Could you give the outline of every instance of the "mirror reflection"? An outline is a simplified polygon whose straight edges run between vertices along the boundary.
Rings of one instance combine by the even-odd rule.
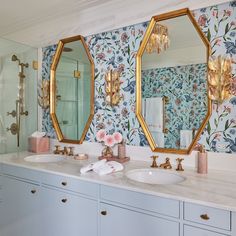
[[[189,148],[206,118],[208,111],[208,96],[207,71],[208,49],[187,14],[180,16],[155,22],[142,54],[141,61],[141,110],[142,116],[153,139],[157,148],[170,149],[185,150]]]
[[[82,41],[77,39],[76,41],[65,43],[62,48],[55,73],[55,114],[57,118],[58,128],[56,130],[59,137],[61,132],[63,141],[72,140],[76,141],[81,139],[83,137],[88,126],[87,124],[91,115],[91,112],[93,100],[92,98],[93,94],[93,66]]]

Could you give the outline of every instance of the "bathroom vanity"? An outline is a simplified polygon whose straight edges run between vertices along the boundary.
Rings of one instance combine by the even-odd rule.
[[[174,185],[165,186],[157,185],[143,184],[126,179],[125,172],[131,169],[143,166],[145,162],[135,161],[126,164],[124,172],[120,172],[100,177],[94,173],[89,173],[85,175],[80,175],[79,170],[84,163],[72,160],[66,160],[56,163],[30,163],[23,160],[28,153],[2,155],[1,162],[1,179],[2,187],[1,194],[3,200],[0,204],[1,210],[0,236],[10,236],[14,235],[23,236],[58,235],[108,236],[112,235],[117,236],[123,235],[132,236],[156,235],[161,236],[215,236],[236,235],[236,203],[235,199],[234,180],[226,182],[224,186],[219,187],[219,191],[226,190],[217,196],[215,190],[219,183],[216,175],[207,177],[197,176],[193,171],[184,173],[187,181]],[[227,175],[228,181],[236,175],[232,172],[232,176]],[[205,192],[209,185],[212,189]],[[218,177],[220,180],[222,176],[220,172]],[[232,187],[231,193],[226,192]]]

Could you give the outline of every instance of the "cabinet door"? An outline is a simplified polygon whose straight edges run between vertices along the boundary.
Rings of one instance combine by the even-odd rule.
[[[179,236],[179,223],[172,221],[167,220],[153,216],[118,207],[107,204],[103,203],[105,204],[101,204],[101,230],[100,235],[103,236],[145,236],[145,235],[150,236]]]
[[[25,182],[15,179],[6,177],[2,177],[2,184],[3,192],[2,190],[3,200],[0,215],[0,235],[3,236],[40,236],[39,227],[39,215],[40,217],[39,208],[39,198],[38,185]]]
[[[42,196],[41,211],[43,218],[42,220],[44,231],[42,235],[71,236],[97,236],[97,216],[98,212],[97,201],[74,195],[45,187],[42,187]]]

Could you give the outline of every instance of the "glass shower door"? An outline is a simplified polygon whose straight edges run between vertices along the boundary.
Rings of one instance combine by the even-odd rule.
[[[27,150],[28,140],[28,136],[37,129],[37,71],[32,68],[32,61],[37,61],[37,49],[7,40],[3,39],[0,39],[0,153],[6,153]],[[26,65],[28,62],[28,68],[25,65],[22,72],[21,64]],[[22,104],[18,103],[22,96]],[[26,111],[25,115],[20,111]]]

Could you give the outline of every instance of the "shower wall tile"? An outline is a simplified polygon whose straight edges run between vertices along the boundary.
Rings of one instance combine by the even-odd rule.
[[[87,141],[96,141],[95,135],[98,130],[104,128],[111,133],[115,131],[121,132],[129,145],[143,146],[147,145],[147,141],[139,124],[136,118],[135,113],[135,57],[148,23],[145,23],[129,26],[119,29],[86,37],[86,41],[95,64],[95,115],[86,137]],[[212,55],[230,55],[235,63],[236,61],[236,0],[220,5],[192,11],[199,25],[210,41],[212,49]],[[236,153],[236,77],[234,77],[234,97],[220,105],[213,105],[213,113],[208,124],[198,143],[204,144],[208,150],[215,152]],[[117,107],[110,107],[105,103],[104,90],[104,75],[107,70],[112,68],[117,68],[122,72],[121,77],[121,91],[123,99]],[[49,79],[50,73],[50,65],[57,45],[55,45],[43,48],[43,60],[42,79]],[[52,126],[49,115],[49,110],[43,110],[43,128],[51,138],[56,136]],[[234,63],[233,74],[235,75],[236,66]]]

